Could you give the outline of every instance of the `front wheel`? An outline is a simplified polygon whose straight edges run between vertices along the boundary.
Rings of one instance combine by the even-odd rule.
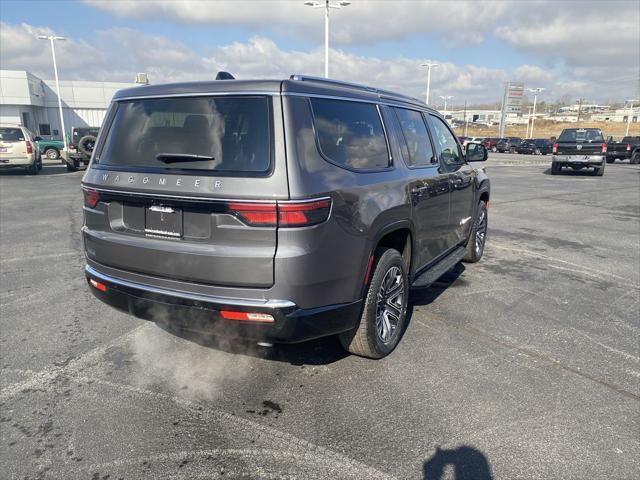
[[[340,334],[339,338],[343,347],[350,352],[357,355],[374,359],[380,359],[391,353],[398,343],[405,329],[409,288],[406,270],[403,258],[397,250],[389,248],[377,251],[374,260],[375,264],[370,282],[367,291],[359,325],[353,330]]]
[[[478,209],[476,215],[476,219],[472,227],[468,243],[467,244],[465,256],[463,258],[464,261],[470,263],[477,263],[482,257],[486,241],[486,237],[488,224],[488,215],[487,206],[484,200],[481,200],[478,205]]]
[[[554,162],[552,162],[551,170],[551,174],[553,175],[557,175],[561,173],[561,166],[558,164]]]

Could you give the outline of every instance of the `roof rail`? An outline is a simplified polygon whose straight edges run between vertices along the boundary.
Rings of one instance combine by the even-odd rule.
[[[386,97],[390,99],[394,98],[401,98],[412,103],[416,103],[424,106],[424,102],[414,97],[386,90],[355,83],[342,81],[338,80],[328,79],[324,77],[319,77],[296,74],[290,75],[290,80],[301,81],[309,81],[329,84],[332,85],[347,87],[365,91],[376,94],[380,97]]]
[[[378,89],[359,84],[337,80],[330,79],[323,77],[318,77],[296,74],[290,76],[290,80],[301,81],[308,81],[324,83],[339,86],[343,86],[367,91],[373,93],[377,93]]]

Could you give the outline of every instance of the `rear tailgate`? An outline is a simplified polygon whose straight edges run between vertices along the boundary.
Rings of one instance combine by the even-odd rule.
[[[581,143],[575,142],[558,142],[556,155],[572,155],[589,156],[602,155],[602,143],[589,143],[585,142]]]
[[[86,199],[84,237],[87,256],[96,262],[130,271],[193,282],[224,286],[269,287],[275,281],[273,264],[277,245],[276,200],[286,200],[288,195],[280,100],[269,96],[227,96],[221,97],[142,99],[117,102],[112,108],[96,150],[94,161],[82,180]]]

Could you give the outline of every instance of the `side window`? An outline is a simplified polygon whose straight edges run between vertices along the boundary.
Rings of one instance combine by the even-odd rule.
[[[377,169],[389,167],[389,154],[383,128],[377,107],[373,104],[339,100],[332,100],[316,98],[311,98],[311,102],[320,149],[323,155],[336,164],[355,169]]]
[[[421,113],[417,111],[400,108],[394,108],[403,134],[406,142],[402,147],[403,156],[408,166],[412,167],[427,166],[436,163],[434,158],[433,151],[427,128],[423,117]]]
[[[430,115],[430,120],[434,137],[434,141],[436,145],[436,149],[441,163],[446,166],[456,166],[461,165],[464,161],[460,152],[457,141],[449,129],[440,118]]]

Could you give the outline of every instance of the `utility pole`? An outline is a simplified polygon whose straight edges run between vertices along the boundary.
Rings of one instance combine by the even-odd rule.
[[[428,68],[427,75],[427,81],[426,100],[426,104],[429,105],[430,99],[430,88],[431,70],[432,68],[436,68],[440,65],[439,64],[430,62],[426,62],[428,63],[422,64],[422,66],[426,66]]]
[[[324,41],[325,51],[325,78],[329,78],[329,12],[331,8],[338,9],[348,6],[352,2],[346,1],[341,1],[334,3],[330,2],[330,0],[325,0],[324,2],[312,1],[305,1],[304,5],[314,8],[325,8],[325,37]]]
[[[447,101],[452,98],[454,98],[454,97],[450,95],[446,96],[442,96],[441,94],[440,98],[444,100],[444,111],[446,116],[447,108]]]
[[[464,107],[464,123],[465,121],[464,136],[466,137],[468,133],[468,129],[467,112],[467,101],[465,98]]]
[[[533,109],[532,114],[530,118],[530,124],[531,122],[529,138],[533,138],[533,132],[536,112],[536,108],[537,96],[539,94],[546,89],[544,88],[538,87],[540,88],[527,89],[531,92],[534,93],[534,98]]]
[[[632,120],[634,103],[638,101],[637,99],[632,99],[634,100],[629,100],[630,105],[629,108],[629,112],[627,122],[626,131],[625,136],[629,136],[630,124],[631,126]]]
[[[63,141],[64,151],[67,152],[67,144],[66,131],[65,129],[63,112],[60,94],[60,90],[56,59],[55,53],[54,40],[63,41],[67,39],[60,36],[50,36],[40,35],[37,39],[49,40],[51,48],[54,70],[55,81],[56,87],[56,92],[58,99],[59,114],[60,118],[61,133]]]
[[[585,99],[581,98],[579,100],[577,116],[577,126],[579,126],[580,125],[581,113],[582,104],[584,100]]]

